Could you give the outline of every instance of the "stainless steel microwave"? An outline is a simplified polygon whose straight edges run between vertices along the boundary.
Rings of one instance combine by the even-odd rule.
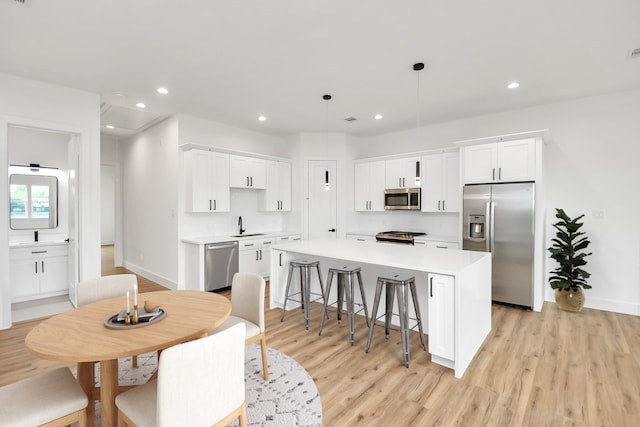
[[[421,188],[400,188],[398,189],[386,189],[384,192],[385,210],[421,210]]]

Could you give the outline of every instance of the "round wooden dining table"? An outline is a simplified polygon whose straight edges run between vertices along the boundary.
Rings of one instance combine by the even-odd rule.
[[[229,299],[215,293],[186,290],[172,290],[138,294],[138,302],[141,307],[147,300],[152,305],[161,307],[167,315],[161,320],[141,327],[122,329],[110,329],[105,326],[105,320],[127,307],[125,296],[108,299],[85,305],[54,316],[45,320],[31,330],[25,338],[26,348],[43,359],[66,362],[78,362],[78,381],[89,397],[90,402],[97,398],[101,401],[101,426],[106,427],[117,425],[117,412],[115,398],[122,388],[118,387],[118,359],[164,349],[180,343],[206,336],[208,332],[222,324],[232,311]],[[94,362],[100,362],[100,391],[94,387]],[[93,425],[94,405],[89,405],[88,424]]]

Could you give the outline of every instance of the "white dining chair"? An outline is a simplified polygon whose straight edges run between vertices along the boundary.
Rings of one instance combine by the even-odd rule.
[[[222,325],[210,332],[210,334],[217,333],[238,323],[244,323],[246,328],[245,344],[248,345],[253,343],[260,342],[262,354],[263,374],[265,381],[268,380],[267,347],[266,342],[264,314],[265,294],[265,281],[262,276],[252,273],[236,273],[232,279],[231,294],[231,300],[232,308],[231,315],[226,319]]]
[[[67,366],[52,371],[34,376],[17,382],[0,387],[0,424],[4,427],[32,427],[36,426],[57,427],[66,426],[77,422],[79,427],[87,427],[87,412],[88,400],[86,395]]]
[[[133,292],[134,286],[137,285],[137,276],[134,274],[117,274],[115,275],[105,276],[83,280],[79,282],[76,289],[77,303],[78,307],[102,300],[120,296],[125,297],[127,291]],[[132,355],[132,366],[137,368],[137,355]],[[123,308],[125,304],[123,301]]]
[[[246,427],[246,414],[244,368],[244,344],[245,328],[243,324],[238,324],[216,334],[171,347],[163,351],[159,363],[157,379],[122,393],[116,397],[116,405],[118,409],[118,426],[155,427],[194,426],[224,426],[238,418],[241,427]]]

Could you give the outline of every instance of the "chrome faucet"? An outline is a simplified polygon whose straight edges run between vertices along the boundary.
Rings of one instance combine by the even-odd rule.
[[[238,224],[239,228],[239,234],[242,234],[247,230],[242,227],[242,218],[243,217],[239,216]]]

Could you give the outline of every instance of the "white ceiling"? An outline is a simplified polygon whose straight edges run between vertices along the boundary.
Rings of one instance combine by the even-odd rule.
[[[141,128],[178,112],[275,135],[312,131],[348,132],[354,135],[373,135],[444,121],[621,90],[640,89],[640,58],[629,59],[629,51],[640,47],[640,0],[471,0],[449,1],[421,0],[132,0],[31,0],[25,7],[16,0],[0,0],[0,71],[101,94],[104,126],[110,110],[130,127],[142,119],[134,103],[142,101],[147,107]],[[420,61],[427,65],[419,75],[420,97],[418,101],[418,75],[411,66]],[[102,132],[123,136],[137,131],[123,128]],[[521,83],[520,89],[509,91],[505,86],[514,79]],[[171,91],[163,96],[154,91],[160,85]],[[328,104],[321,98],[325,93],[334,96]],[[385,117],[381,120],[372,119],[377,112]],[[262,113],[268,120],[257,122]],[[342,120],[348,117],[358,118],[352,122]]]

